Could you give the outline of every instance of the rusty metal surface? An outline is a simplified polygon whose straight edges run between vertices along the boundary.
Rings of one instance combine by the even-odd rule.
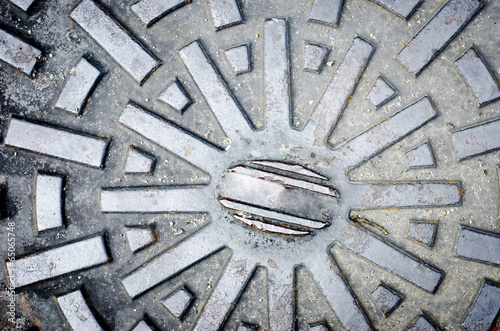
[[[24,70],[0,57],[0,246],[5,262],[0,268],[0,287],[7,294],[0,299],[0,328],[5,329],[83,330],[91,328],[109,330],[423,330],[498,327],[499,241],[499,211],[498,104],[493,99],[480,107],[454,64],[474,43],[495,79],[499,57],[496,26],[500,20],[500,4],[496,1],[319,1],[229,1],[83,0],[35,1],[26,12],[6,0],[0,0],[0,27],[16,39],[42,51],[33,66]],[[393,59],[424,36],[438,45],[422,44],[419,50],[435,59],[425,72],[415,77]],[[74,69],[82,58],[96,67],[99,78],[75,85]],[[77,115],[59,110],[58,96],[63,95]],[[417,68],[430,62],[409,56],[410,66]],[[8,319],[10,297],[15,303],[14,325]],[[448,11],[457,15],[447,26],[440,15]],[[482,89],[491,85],[483,75],[474,78]],[[464,62],[465,70],[473,70],[474,63]]]
[[[4,30],[0,30],[0,59],[21,70],[28,75],[31,75],[37,61],[43,52],[16,37]]]

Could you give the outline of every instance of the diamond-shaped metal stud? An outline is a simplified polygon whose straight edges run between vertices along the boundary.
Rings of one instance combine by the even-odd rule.
[[[157,240],[154,230],[150,227],[129,227],[126,231],[127,238],[130,249],[134,253],[156,242]]]
[[[156,161],[154,157],[139,150],[135,147],[131,146],[128,151],[127,157],[124,169],[125,173],[130,174],[151,174],[154,169],[155,161]]]
[[[378,108],[387,102],[392,98],[396,96],[397,92],[383,77],[379,76],[374,83],[372,88],[366,96],[366,97],[374,106]]]
[[[440,330],[432,323],[431,323],[422,313],[407,330],[408,331],[435,331]]]
[[[379,285],[372,293],[372,296],[377,304],[381,309],[385,318],[397,307],[397,305],[401,302],[402,298],[399,294],[383,285]]]
[[[130,331],[153,331],[153,330],[145,321],[141,321]]]
[[[180,83],[177,78],[169,84],[161,93],[158,97],[159,100],[167,104],[177,111],[182,114],[192,102],[191,98],[187,94]]]
[[[410,168],[424,168],[435,167],[436,164],[433,152],[429,142],[426,142],[412,149],[406,153],[407,160]]]
[[[329,47],[314,43],[307,42],[304,47],[304,70],[313,72],[320,73],[324,65],[330,50]]]
[[[433,246],[437,230],[437,226],[438,226],[437,222],[429,221],[410,221],[408,233],[408,237],[420,243],[429,247]]]
[[[174,316],[180,320],[184,317],[186,313],[194,298],[194,296],[186,287],[182,287],[182,288],[175,292],[164,300],[163,304]]]
[[[237,75],[251,71],[251,67],[249,46],[245,44],[243,45],[239,45],[225,50],[225,55],[228,61],[236,75]]]

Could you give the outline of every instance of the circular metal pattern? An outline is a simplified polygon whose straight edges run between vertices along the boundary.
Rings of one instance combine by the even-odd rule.
[[[1,197],[1,250],[6,263],[0,268],[4,293],[0,301],[1,329],[215,330],[220,328],[234,330],[370,330],[496,329],[500,307],[499,160],[500,136],[498,64],[500,6],[494,1],[479,0],[421,1],[356,0],[274,1],[100,1],[46,1],[0,0]]]

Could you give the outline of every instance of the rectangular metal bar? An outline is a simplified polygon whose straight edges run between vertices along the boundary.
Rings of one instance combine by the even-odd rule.
[[[454,63],[459,72],[464,79],[467,85],[473,93],[481,107],[500,98],[500,87],[498,82],[482,57],[478,53],[474,47],[472,47],[457,59]]]
[[[213,238],[217,238],[217,233],[209,229],[202,229],[187,240],[155,257],[137,269],[133,271],[121,279],[123,286],[131,298],[134,298],[173,276],[197,261],[211,254],[222,246]],[[193,244],[197,246],[193,250]]]
[[[157,21],[166,15],[183,6],[191,2],[193,0],[141,0],[131,6],[132,11],[134,12],[147,27],[149,27]]]
[[[290,68],[288,46],[288,36],[287,21],[284,19],[266,19],[264,27],[264,85],[265,105],[266,125],[275,129],[276,125],[279,128],[288,128],[291,108],[291,91]]]
[[[105,51],[109,53],[114,60],[138,82],[142,83],[161,63],[148,52],[145,49],[141,44],[133,38],[129,32],[92,0],[82,0],[71,13],[70,17],[78,23]]]
[[[206,160],[213,158],[217,153],[217,149],[208,145],[200,140],[193,137],[174,126],[169,122],[147,111],[130,102],[123,111],[119,119],[120,123],[132,130],[164,148],[191,162],[195,165],[206,171],[211,170],[206,168],[207,164]]]
[[[314,144],[320,146],[326,144],[326,140],[330,132],[337,122],[350,99],[360,78],[370,59],[374,50],[374,45],[356,36],[328,84],[320,99],[316,105],[311,116],[310,122],[308,125],[314,136]],[[310,132],[305,133],[310,135]]]
[[[215,114],[222,127],[230,139],[235,140],[235,131],[240,129],[243,130],[249,127],[245,119],[242,109],[238,102],[231,92],[220,74],[206,53],[200,42],[196,40],[179,50],[180,56],[211,109]]]
[[[183,188],[178,187],[174,188],[165,187],[161,188],[156,187],[154,188],[103,188],[100,195],[101,205],[101,212],[108,213],[127,213],[190,212],[206,212],[210,210],[208,194],[206,189],[191,188],[187,187]]]
[[[223,206],[229,209],[246,214],[250,214],[276,220],[282,221],[290,224],[297,225],[314,229],[319,229],[323,228],[329,224],[323,221],[318,221],[300,217],[290,215],[269,210],[252,206],[247,204],[236,202],[226,199],[221,199],[220,202]]]
[[[208,5],[212,18],[215,30],[217,31],[239,24],[243,22],[243,17],[240,10],[237,0],[207,0]]]
[[[342,8],[344,0],[314,0],[309,15],[309,21],[317,23],[321,23],[337,27],[339,21]]]
[[[243,166],[235,166],[230,169],[231,172],[235,172],[246,175],[251,176],[273,182],[278,183],[286,187],[293,187],[302,189],[338,198],[340,197],[338,191],[330,187],[319,184],[282,175],[257,169],[255,169]]]
[[[471,157],[490,152],[500,149],[500,118],[488,122],[468,127],[452,133],[452,140],[459,160],[463,160]]]
[[[272,168],[297,174],[304,176],[322,180],[328,180],[328,178],[306,168],[300,165],[291,164],[283,162],[275,161],[251,161],[252,164],[269,167]]]
[[[387,183],[360,185],[359,189],[359,200],[356,208],[366,208],[370,209],[379,208],[390,208],[397,207],[401,208],[408,207],[432,207],[456,205],[460,204],[461,200],[461,185],[457,182],[415,182],[413,183]]]
[[[203,310],[194,327],[193,331],[219,330],[222,326],[228,313],[244,288],[247,281],[255,269],[244,260],[232,258],[229,261],[222,275],[218,281],[214,290]]]
[[[73,330],[98,331],[103,330],[95,318],[87,304],[87,303],[80,290],[79,290],[57,297],[56,299],[68,323]]]
[[[486,330],[491,330],[500,311],[500,285],[489,281],[485,281],[475,301],[462,325],[467,331]]]
[[[377,124],[338,147],[339,155],[343,160],[346,169],[353,168],[361,164],[389,147],[437,116],[437,111],[426,96],[418,101]]]
[[[350,224],[347,224],[341,236],[341,244],[358,255],[370,261],[376,265],[393,273],[431,293],[436,291],[443,276],[442,272],[413,257],[408,255],[398,248],[384,241],[373,235]]]
[[[286,270],[282,267],[278,266],[277,268],[268,268],[268,286],[269,308],[269,314],[270,330],[277,331],[286,331],[293,330],[295,325],[295,320],[294,316],[295,310],[294,270],[290,269]]]
[[[55,107],[72,113],[80,116],[83,107],[96,83],[101,73],[97,68],[90,63],[83,57],[71,71],[69,76],[56,102]]]
[[[16,287],[21,287],[67,274],[76,271],[100,265],[108,262],[109,258],[106,249],[103,236],[98,236],[82,240],[28,255],[11,262],[6,263],[8,275],[15,281]]]
[[[64,130],[41,124],[30,122],[13,117],[10,122],[9,128],[4,141],[6,145],[23,149],[42,154],[60,158],[88,165],[94,167],[102,167],[109,141],[104,139],[85,135]]]
[[[281,234],[286,235],[297,235],[295,236],[303,235],[307,235],[313,233],[310,231],[297,230],[282,226],[264,222],[260,220],[250,217],[244,216],[246,217],[235,215],[234,213],[233,217],[237,220],[247,225],[248,226],[253,227],[259,230],[264,232]]]
[[[37,175],[36,184],[36,216],[37,230],[40,231],[61,227],[63,226],[63,206],[62,202],[63,196],[63,177],[59,175],[50,175],[41,173]]]
[[[399,62],[411,73],[416,76],[435,58],[440,51],[444,49],[449,42],[467,25],[472,18],[483,6],[482,0],[449,0],[434,16],[411,40],[400,52],[396,57]]]
[[[500,237],[498,234],[481,231],[465,227],[460,228],[458,240],[457,242],[456,255],[470,259],[484,262],[500,266]]]
[[[0,29],[0,59],[30,76],[38,59],[42,53],[41,51],[2,29]]]
[[[345,330],[371,331],[370,325],[366,317],[361,309],[344,276],[336,263],[325,249],[312,252],[311,258],[305,260],[306,265],[330,305],[344,327]]]

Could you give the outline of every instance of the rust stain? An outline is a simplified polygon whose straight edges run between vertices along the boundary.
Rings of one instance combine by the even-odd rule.
[[[277,268],[277,263],[272,259],[268,259],[268,261],[267,261],[269,266],[272,268]]]
[[[448,25],[450,24],[454,21],[460,22],[461,20],[459,16],[455,14],[450,14],[452,15],[447,16],[445,20],[445,24]]]

